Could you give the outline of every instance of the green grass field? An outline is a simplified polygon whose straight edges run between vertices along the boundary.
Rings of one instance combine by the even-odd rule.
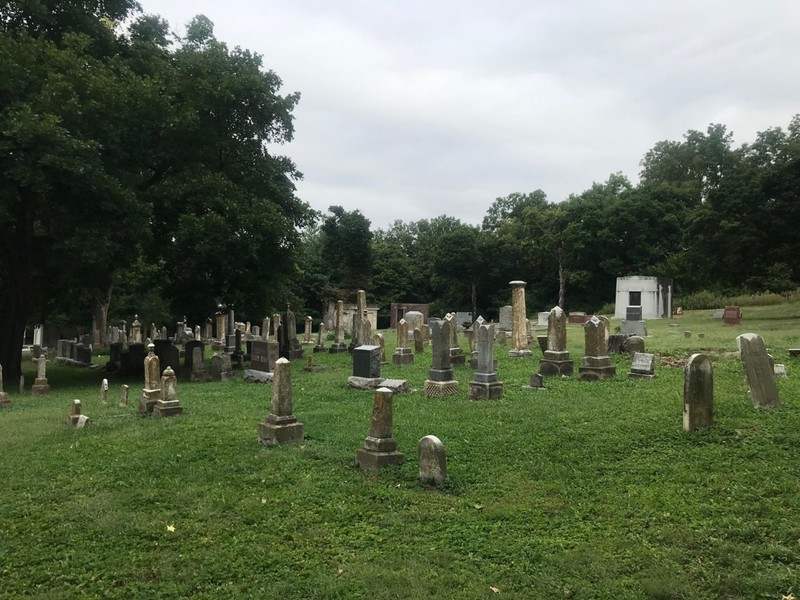
[[[297,360],[293,369],[294,413],[306,425],[303,445],[268,448],[257,445],[257,427],[269,411],[271,386],[234,382],[178,385],[184,415],[160,421],[135,414],[142,382],[110,378],[109,405],[98,403],[103,371],[52,366],[47,370],[52,392],[44,397],[21,396],[6,382],[14,407],[0,411],[0,598],[428,598],[780,598],[800,594],[800,359],[788,358],[787,348],[800,346],[800,303],[745,309],[742,326],[728,327],[710,318],[713,311],[697,311],[671,321],[648,321],[647,349],[659,355],[655,381],[627,380],[628,357],[614,356],[618,377],[611,381],[546,380],[547,390],[522,390],[540,359],[508,359],[505,346],[494,346],[506,395],[502,401],[468,400],[469,366],[455,369],[462,391],[451,398],[426,399],[420,390],[430,364],[430,347],[409,367],[384,366],[383,376],[408,379],[414,391],[394,398],[394,434],[406,463],[374,474],[354,468],[355,453],[369,429],[372,393],[347,389],[350,355],[314,355],[326,371],[310,375]],[[740,363],[733,355],[736,335],[750,330],[763,335],[777,362],[786,363],[790,379],[778,380],[781,408],[756,412],[749,401]],[[694,352],[707,352],[715,367],[715,426],[692,434],[682,433],[683,360]],[[447,450],[450,481],[442,490],[418,484],[416,444],[426,434],[438,435]],[[91,423],[81,431],[64,425],[71,399],[80,398]],[[571,324],[569,344],[577,368],[583,353],[582,330]],[[131,385],[130,407],[117,407],[120,383]],[[26,363],[26,380],[33,382],[34,364]],[[393,349],[393,335],[387,332],[387,356]]]

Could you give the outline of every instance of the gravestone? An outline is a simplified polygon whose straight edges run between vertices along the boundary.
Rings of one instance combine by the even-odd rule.
[[[512,327],[512,318],[513,306],[507,305],[500,307],[499,312],[498,324],[497,328],[499,332],[511,331]]]
[[[414,360],[414,356],[408,346],[408,336],[409,326],[403,317],[397,324],[396,332],[397,336],[396,348],[392,356],[392,361],[393,365],[404,365],[413,364]]]
[[[24,393],[25,387],[25,378],[23,374],[20,375],[19,384],[19,391],[20,395]]]
[[[348,379],[348,383],[351,387],[366,388],[373,386],[381,380],[381,353],[380,346],[370,345],[362,345],[354,349],[352,354],[353,366],[352,376]]]
[[[420,329],[420,332],[425,327],[424,316],[421,312],[417,311],[407,311],[403,317],[408,325],[409,332],[412,332],[416,329]]]
[[[304,338],[302,344],[305,345],[313,345],[313,334],[312,330],[313,324],[313,320],[311,316],[306,316],[304,324]]]
[[[628,352],[625,344],[629,336],[621,334],[615,334],[609,336],[608,343],[608,350],[611,355],[611,353],[620,354],[618,353]]]
[[[643,321],[643,312],[641,306],[627,306],[625,320],[632,321]]]
[[[472,399],[501,399],[503,395],[503,384],[499,381],[494,366],[494,326],[483,324],[477,329],[477,341],[478,363],[477,369],[468,385],[468,396]]]
[[[432,353],[432,367],[428,373],[428,378],[424,383],[424,396],[429,397],[435,397],[452,395],[457,393],[459,388],[459,382],[454,379],[450,361],[449,341],[450,337],[450,323],[445,320],[434,320],[431,325]]]
[[[344,316],[343,301],[339,299],[336,304],[335,319],[335,330],[334,332],[335,338],[334,342],[330,348],[328,353],[338,353],[347,352],[348,348],[344,341]]]
[[[0,408],[6,408],[12,406],[12,402],[10,398],[6,392],[4,392],[3,383],[3,368],[0,364]]]
[[[545,326],[548,324],[549,312],[543,311],[545,312],[538,312],[537,315],[537,325],[540,326]]]
[[[37,376],[32,387],[32,395],[37,396],[50,394],[50,387],[46,375],[46,365],[48,361],[45,356],[43,356],[33,360],[37,365]]]
[[[73,399],[70,409],[70,412],[67,416],[67,424],[77,428],[82,428],[87,424],[89,420],[87,416],[82,414],[82,410],[81,401],[78,399]]]
[[[414,350],[415,354],[420,354],[424,352],[424,342],[423,335],[422,331],[418,328],[413,330],[414,342]]]
[[[82,364],[87,366],[92,364],[92,349],[91,345],[83,344],[75,344],[75,360]],[[134,346],[132,343],[129,347],[129,351]],[[138,345],[143,347],[142,343]],[[143,351],[142,354],[143,357]]]
[[[584,381],[597,381],[615,377],[616,373],[615,367],[611,365],[610,359],[607,353],[607,344],[605,332],[606,323],[596,316],[592,316],[584,325],[585,345],[585,354],[579,369],[580,379]]]
[[[153,409],[153,417],[156,418],[176,416],[183,412],[183,408],[178,399],[177,392],[177,378],[173,369],[168,366],[163,372],[161,380],[161,394]]]
[[[450,323],[449,348],[451,366],[458,366],[465,365],[466,360],[462,349],[458,340],[458,328],[454,313],[448,313],[444,318]]]
[[[290,309],[288,302],[287,307],[283,318],[278,330],[278,334],[279,350],[280,356],[292,360],[304,357],[304,351],[297,338],[296,329],[296,324],[294,314]]]
[[[538,373],[533,373],[530,377],[529,387],[537,389],[544,389],[544,380],[542,375]]]
[[[447,470],[445,449],[440,439],[433,435],[427,435],[419,440],[417,449],[419,470],[419,479],[422,484],[437,486],[442,486],[447,479]]]
[[[634,352],[632,355],[632,360],[630,372],[628,373],[628,377],[632,379],[652,379],[655,377],[654,370],[654,355],[652,354],[640,352]]]
[[[723,313],[723,323],[726,325],[739,325],[741,321],[741,311],[740,307],[736,306],[725,306]]]
[[[645,322],[641,320],[622,320],[620,324],[620,333],[627,336],[634,335],[645,337],[647,335]]]
[[[380,354],[381,364],[388,364],[385,356],[385,341],[382,333],[375,333],[372,337],[372,344],[380,347]]]
[[[630,336],[625,340],[624,345],[625,350],[631,354],[638,352],[642,354],[645,350],[645,341],[643,337],[639,336]]]
[[[692,332],[690,331],[684,331],[683,333],[683,337],[686,339],[691,339],[692,335]]]
[[[774,371],[762,337],[753,333],[745,333],[737,337],[737,344],[739,348],[751,399],[755,408],[777,408],[779,404],[778,390],[775,382]]]
[[[711,426],[713,422],[713,372],[710,360],[704,354],[693,354],[686,363],[684,374],[684,398],[683,429],[687,432],[692,432],[699,428]]]
[[[211,357],[211,381],[226,381],[232,379],[234,375],[231,362],[231,354],[216,354]]]
[[[776,379],[787,379],[788,377],[787,371],[785,365],[780,363],[775,363],[773,367],[774,375]]]
[[[103,406],[107,404],[108,394],[108,389],[109,385],[107,379],[103,379],[101,383],[100,390],[100,402]]]
[[[396,450],[397,446],[396,442],[392,436],[393,418],[393,392],[387,388],[378,388],[375,393],[369,435],[364,439],[364,446],[356,452],[356,464],[359,468],[367,470],[377,470],[384,467],[401,464],[404,460],[404,455]]]
[[[186,373],[191,375],[195,369],[194,364],[197,354],[195,354],[195,350],[199,350],[199,356],[201,364],[200,370],[204,370],[203,359],[205,351],[205,344],[199,340],[190,340],[185,343],[184,348],[184,369]]]
[[[540,362],[539,372],[544,376],[571,376],[574,371],[574,365],[566,348],[567,340],[566,331],[567,317],[561,307],[557,306],[551,309],[548,321],[548,344],[543,358]]]
[[[129,402],[129,385],[122,384],[120,389],[120,393],[119,406],[122,407],[127,407]]]
[[[304,426],[293,414],[293,402],[291,378],[291,362],[285,358],[279,358],[274,365],[274,375],[271,398],[271,407],[268,415],[259,427],[259,442],[263,445],[274,446],[282,444],[302,442],[304,437]]]
[[[148,354],[143,360],[144,373],[145,383],[140,400],[138,409],[140,413],[152,413],[154,406],[161,396],[161,374],[159,357],[155,353],[155,344],[151,342],[148,346]]]
[[[195,382],[204,382],[208,380],[203,354],[203,349],[197,345],[192,348],[192,356],[190,377],[190,381]]]
[[[507,356],[514,358],[519,358],[530,357],[532,354],[528,344],[527,325],[525,295],[525,289],[526,281],[514,280],[509,283],[512,287],[512,302],[511,333],[512,347]]]
[[[327,333],[325,323],[326,322],[322,321],[319,326],[317,338],[317,342],[313,349],[313,353],[325,352],[327,351],[326,342],[326,337]]]
[[[789,347],[788,352],[789,357],[794,358],[800,357],[800,348],[790,348]]]
[[[715,310],[712,316],[712,318],[717,319],[722,319],[724,315],[724,309],[719,309]]]
[[[537,342],[542,353],[544,356],[544,352],[546,352],[548,343],[548,336],[546,335],[541,335],[537,336]]]
[[[253,340],[251,348],[250,370],[262,372],[273,372],[275,363],[279,357],[279,352],[278,343],[274,341],[263,341]]]
[[[264,317],[262,321],[261,333],[262,341],[266,341],[269,340],[270,326],[270,317]]]

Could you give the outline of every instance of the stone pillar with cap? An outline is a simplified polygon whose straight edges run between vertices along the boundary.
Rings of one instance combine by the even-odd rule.
[[[397,451],[397,444],[392,436],[393,418],[393,392],[387,388],[378,388],[375,393],[369,434],[364,441],[364,446],[356,452],[356,463],[359,468],[367,470],[377,470],[384,467],[401,464],[404,460],[404,455]]]

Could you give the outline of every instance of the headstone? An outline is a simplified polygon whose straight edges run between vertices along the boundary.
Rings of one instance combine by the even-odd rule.
[[[368,317],[368,313],[365,309],[361,321],[360,334],[363,344],[368,344],[372,343],[372,328],[371,323]]]
[[[4,408],[11,407],[12,403],[10,398],[6,392],[4,392],[3,383],[3,368],[0,364],[0,408]]]
[[[567,340],[566,331],[567,317],[561,307],[557,306],[550,310],[548,322],[548,345],[540,364],[539,372],[544,376],[571,376],[574,371],[574,365],[566,348]]]
[[[375,333],[372,337],[372,344],[380,347],[380,354],[381,364],[387,364],[385,353],[385,341],[383,335],[380,333]]]
[[[722,319],[724,315],[724,309],[719,309],[715,310],[712,316],[712,318],[717,319]]]
[[[512,319],[513,307],[509,305],[506,305],[499,308],[499,321],[497,329],[501,332],[511,331],[512,327]]]
[[[641,306],[627,306],[625,320],[634,321],[643,321],[643,312]]]
[[[311,316],[306,316],[304,326],[304,334],[303,345],[313,345],[313,334],[312,332],[313,320]]]
[[[353,376],[363,378],[380,378],[381,364],[380,356],[381,358],[380,346],[370,345],[363,345],[354,349],[353,354]]]
[[[208,378],[205,366],[202,347],[194,346],[192,349],[192,356],[190,377],[190,381],[195,382],[205,382]]]
[[[752,333],[745,333],[737,337],[737,343],[740,348],[742,361],[752,403],[755,408],[777,408],[779,404],[778,390],[775,382],[774,369],[771,363],[762,336]]]
[[[70,412],[67,416],[67,424],[77,428],[82,428],[87,424],[89,419],[84,415],[82,413],[81,401],[78,399],[73,399],[70,409]]]
[[[431,435],[427,435],[419,440],[417,452],[418,453],[419,475],[420,482],[424,484],[436,486],[442,486],[445,482],[447,478],[447,470],[445,449],[441,441],[438,437]]]
[[[424,352],[424,343],[423,334],[422,329],[416,328],[413,330],[414,342],[414,350],[415,354],[420,354]]]
[[[608,343],[608,350],[609,354],[619,354],[625,352],[629,352],[625,344],[629,336],[621,334],[615,334],[609,336]]]
[[[161,396],[161,374],[159,357],[155,353],[155,345],[152,343],[148,345],[148,355],[143,359],[145,383],[139,405],[138,409],[140,413],[152,413],[154,406]]]
[[[81,344],[75,344],[75,360],[76,360],[83,365],[91,365],[92,361],[92,349],[91,345]],[[130,348],[133,344],[128,347]]]
[[[652,379],[655,377],[654,370],[654,355],[652,354],[641,352],[634,352],[632,355],[632,360],[630,372],[628,373],[628,377],[634,379]]]
[[[259,425],[259,443],[270,446],[288,443],[302,442],[304,435],[304,426],[293,414],[293,403],[291,377],[291,364],[289,360],[282,357],[277,360],[274,367],[274,374],[272,390],[270,412],[263,422]]]
[[[789,357],[794,358],[800,357],[800,348],[790,348],[789,347],[788,352]]]
[[[592,316],[584,325],[585,347],[585,354],[579,369],[580,379],[584,381],[597,381],[615,377],[616,373],[615,367],[611,365],[610,359],[607,353],[607,344],[605,332],[606,323],[596,316]]]
[[[625,350],[631,354],[638,352],[642,354],[645,350],[645,341],[643,337],[639,336],[630,336],[625,340],[624,345]]]
[[[205,345],[202,341],[196,339],[188,341],[184,344],[184,371],[191,376],[195,371],[194,361],[199,357],[200,365],[198,372],[205,371],[204,363]]]
[[[226,381],[232,379],[234,376],[231,360],[231,354],[216,354],[211,357],[211,377],[212,381]]]
[[[253,341],[251,351],[250,370],[265,372],[273,372],[275,362],[279,357],[278,346],[277,342],[271,341]]]
[[[543,376],[539,373],[533,373],[530,377],[530,383],[529,387],[539,389],[544,389],[544,381]]]
[[[50,390],[46,375],[46,368],[47,360],[45,355],[32,360],[37,364],[37,376],[31,390],[33,396],[45,395],[49,394]]]
[[[202,339],[205,343],[210,344],[213,339],[213,327],[211,319],[207,318],[204,328]]]
[[[692,432],[699,428],[711,426],[713,422],[713,372],[710,360],[704,354],[693,354],[686,363],[684,374],[684,398],[683,429],[687,432]]]
[[[327,351],[326,342],[326,337],[327,333],[325,323],[324,321],[321,321],[319,326],[317,338],[317,342],[313,349],[313,353],[325,352]]]
[[[297,338],[295,317],[288,304],[278,331],[279,350],[280,356],[291,360],[294,359],[303,358],[304,352]]]
[[[421,312],[417,311],[408,311],[403,315],[403,319],[405,320],[408,325],[409,332],[412,332],[419,327],[420,331],[425,327],[424,316]]]
[[[538,336],[537,337],[537,342],[541,351],[543,355],[547,351],[548,341],[548,336],[546,335],[540,335]]]
[[[429,397],[437,397],[453,395],[457,393],[459,388],[459,382],[454,377],[450,361],[449,343],[450,335],[450,323],[445,320],[434,320],[431,325],[432,353],[432,367],[428,373],[428,378],[424,383],[424,396]]]
[[[699,332],[697,335],[698,339],[704,339],[705,335],[704,332]]]
[[[540,326],[545,326],[548,324],[549,312],[544,311],[546,312],[538,312],[537,315],[537,325]]]
[[[120,390],[120,395],[119,406],[124,407],[128,406],[129,398],[129,386],[122,384]]]
[[[684,331],[683,333],[683,337],[687,339],[691,339],[692,336],[692,332],[690,331]]]
[[[503,384],[498,379],[494,366],[494,325],[483,324],[478,328],[477,335],[478,366],[472,380],[468,385],[468,394],[470,399],[501,399],[503,395]]]
[[[622,320],[620,324],[620,333],[627,336],[629,335],[646,336],[647,334],[645,322],[641,320]]]
[[[457,332],[458,328],[454,313],[448,313],[444,318],[450,323],[450,332],[449,343],[450,361],[452,366],[460,366],[465,364],[465,356],[458,340],[458,336]]]
[[[392,357],[392,361],[393,365],[404,365],[413,364],[414,360],[414,356],[408,346],[408,337],[409,325],[402,317],[397,324],[396,332],[397,338],[396,347]]]
[[[785,365],[780,363],[775,363],[773,368],[774,372],[775,379],[787,379],[788,377],[787,371]]]
[[[344,342],[344,314],[343,301],[339,299],[336,304],[335,321],[334,342],[329,349],[329,353],[339,353],[347,351],[347,346]]]
[[[392,436],[393,416],[393,392],[387,388],[378,388],[375,393],[369,435],[365,438],[363,447],[356,452],[356,463],[359,468],[367,470],[377,470],[384,467],[401,464],[404,460],[404,455],[396,450],[397,446],[396,442]]]
[[[100,390],[100,402],[103,406],[107,404],[108,396],[108,379],[103,379],[101,383]]]
[[[224,344],[226,339],[227,333],[227,315],[222,311],[222,307],[220,307],[220,311],[216,313],[215,317],[216,321],[216,340]]]
[[[175,416],[183,413],[183,408],[178,400],[177,391],[177,378],[173,369],[168,366],[163,372],[161,380],[161,394],[153,409],[153,417],[157,418]]]
[[[723,315],[723,323],[726,325],[739,325],[741,321],[741,310],[739,306],[735,306],[731,305],[724,308]]]
[[[144,342],[143,341],[141,330],[141,324],[138,319],[138,315],[134,315],[134,320],[131,327],[131,333],[130,342],[135,344]]]

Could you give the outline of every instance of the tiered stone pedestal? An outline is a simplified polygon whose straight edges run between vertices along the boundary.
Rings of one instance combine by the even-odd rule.
[[[497,373],[484,374],[486,373],[474,373],[474,379],[468,383],[468,394],[470,399],[487,400],[501,399],[503,395],[503,383],[497,380]]]
[[[181,414],[184,409],[178,400],[163,400],[159,399],[155,404],[152,410],[153,416],[154,418],[169,417]]]
[[[583,358],[581,367],[579,367],[579,376],[582,381],[597,381],[612,378],[616,376],[616,368],[610,364],[610,360],[608,356],[592,357],[594,356],[587,356]]]
[[[348,352],[348,346],[343,343],[333,343],[329,349],[328,352],[333,354],[337,353],[341,353]]]
[[[638,372],[632,369],[628,374],[628,378],[633,379],[653,379],[657,376],[652,373]]]
[[[572,376],[574,373],[574,363],[570,358],[569,351],[548,351],[544,352],[544,357],[540,362],[539,373],[544,376]]]
[[[524,358],[532,356],[532,350],[525,348],[527,349],[513,349],[508,352],[508,357],[513,358]]]
[[[450,364],[453,366],[462,366],[466,364],[466,358],[463,353],[463,349],[459,347],[450,348]]]
[[[427,397],[442,397],[457,394],[459,390],[459,382],[453,378],[453,373],[452,369],[431,369],[429,372],[429,379],[425,380],[424,385],[424,395]]]
[[[414,363],[414,356],[410,348],[397,348],[392,356],[392,365],[406,365]]]
[[[156,404],[161,398],[161,389],[142,389],[143,394],[140,400],[138,409],[140,413],[152,413]]]
[[[286,416],[277,416],[269,413],[264,422],[259,425],[259,443],[263,445],[272,446],[288,443],[293,443],[302,442],[304,435],[304,426],[294,415]]]
[[[36,396],[45,395],[49,394],[50,388],[47,378],[36,378],[32,387],[32,395]]]
[[[404,461],[404,455],[396,450],[397,445],[394,438],[377,438],[370,436],[366,436],[364,443],[364,447],[357,450],[356,457],[356,462],[359,468],[367,470],[378,470],[384,467],[402,464]]]

